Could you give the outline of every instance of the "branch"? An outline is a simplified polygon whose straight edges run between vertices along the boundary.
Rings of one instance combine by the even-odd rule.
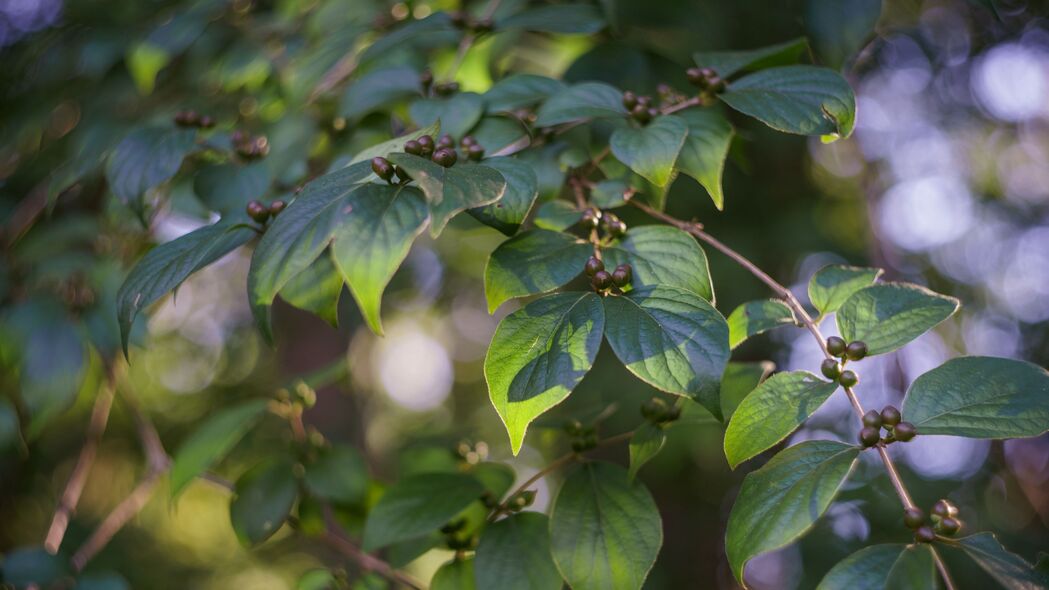
[[[337,551],[353,560],[364,570],[376,573],[392,581],[397,582],[415,590],[423,590],[426,586],[412,577],[394,568],[388,562],[365,552],[358,547],[329,528],[323,534],[320,539]]]

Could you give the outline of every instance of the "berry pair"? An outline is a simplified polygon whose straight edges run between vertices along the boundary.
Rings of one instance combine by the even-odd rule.
[[[620,264],[610,273],[605,270],[604,262],[595,256],[591,256],[585,264],[584,269],[587,275],[591,277],[591,283],[595,290],[600,292],[609,289],[614,286],[619,288],[623,288],[629,285],[632,280],[632,267],[628,264]]]
[[[659,115],[660,113],[659,109],[653,106],[651,97],[645,95],[639,96],[630,91],[625,91],[622,96],[622,104],[629,112],[631,117],[642,124],[646,124]]]
[[[242,158],[248,160],[256,160],[265,157],[269,152],[269,146],[267,138],[263,136],[252,137],[251,135],[237,129],[232,135],[231,139],[236,153]]]
[[[946,499],[941,499],[934,504],[928,516],[920,508],[913,506],[905,509],[903,518],[905,526],[915,531],[915,542],[932,543],[936,538],[937,534],[948,536],[952,536],[958,533],[962,527],[962,522],[957,518],[959,513],[958,509],[953,503]]]
[[[866,357],[868,353],[868,347],[863,341],[854,341],[847,344],[844,339],[836,336],[832,336],[827,339],[826,345],[828,353],[835,357],[841,358],[854,361],[859,361]]]
[[[654,397],[642,404],[640,410],[641,414],[646,420],[655,425],[659,426],[663,426],[679,419],[681,414],[681,407],[668,405],[662,398]]]
[[[174,117],[174,122],[177,126],[187,128],[196,128],[209,129],[215,126],[215,121],[212,117],[205,115],[200,115],[195,111],[190,110],[188,111],[179,111]]]
[[[846,387],[851,387],[856,385],[859,380],[858,376],[853,370],[843,370],[841,363],[835,359],[825,359],[821,364],[821,371],[823,375],[829,379],[838,381],[842,385]]]
[[[722,92],[727,89],[727,84],[725,80],[719,77],[713,69],[709,68],[692,67],[686,70],[686,76],[690,84],[694,85],[702,90],[707,90],[716,93]]]
[[[903,421],[900,411],[893,406],[886,406],[880,413],[875,410],[870,410],[861,418],[864,425],[859,434],[859,440],[865,448],[873,447],[880,442],[886,444],[896,441],[907,442],[913,439],[917,433],[916,428],[912,423]],[[884,427],[887,433],[885,437],[881,438],[881,431]]]
[[[275,217],[285,209],[286,203],[282,200],[274,200],[268,206],[257,200],[251,200],[246,207],[246,212],[251,219],[258,223],[263,224],[271,217]]]

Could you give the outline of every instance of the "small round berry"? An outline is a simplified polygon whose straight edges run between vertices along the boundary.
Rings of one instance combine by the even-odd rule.
[[[880,432],[878,428],[869,426],[865,426],[859,432],[858,439],[865,449],[877,444],[880,439]]]
[[[844,370],[839,377],[839,383],[846,387],[850,387],[854,386],[858,383],[859,379],[856,373],[850,370]]]
[[[271,202],[269,207],[269,211],[271,216],[275,217],[281,213],[286,207],[286,202],[278,199]]]
[[[422,149],[421,153],[418,155],[427,156],[432,154],[435,148],[435,144],[432,136],[428,135],[422,135],[416,140]]]
[[[880,413],[875,410],[870,410],[863,415],[862,419],[863,425],[878,428],[882,427],[882,421]]]
[[[821,364],[821,371],[823,375],[829,379],[837,380],[841,372],[841,367],[838,361],[834,359],[825,359]]]
[[[397,178],[399,182],[404,183],[413,180],[409,173],[399,166],[395,166],[394,170]]]
[[[703,69],[696,67],[691,67],[686,70],[686,76],[690,84],[704,89],[708,84],[707,76],[704,74]]]
[[[420,83],[424,90],[428,90],[432,85],[434,81],[433,73],[428,70],[425,70],[420,74],[419,79]]]
[[[645,402],[641,407],[641,413],[644,418],[648,420],[656,420],[661,418],[665,413],[668,407],[663,399],[654,397]]]
[[[660,115],[660,110],[654,107],[649,107],[648,110],[649,118],[654,119]]]
[[[602,216],[601,211],[593,208],[585,210],[581,218],[581,222],[585,225],[592,227],[597,227]]]
[[[478,143],[476,139],[470,135],[465,135],[461,140],[461,147],[467,148],[472,145],[474,145]]]
[[[718,75],[715,70],[711,68],[707,67],[702,67],[701,70],[702,74],[705,78],[710,79]]]
[[[934,541],[936,537],[935,533],[931,527],[927,526],[920,526],[915,532],[915,541],[921,543],[930,543]]]
[[[477,144],[473,144],[466,148],[467,155],[469,160],[474,161],[479,161],[483,159],[485,151],[483,147]]]
[[[564,428],[566,433],[572,436],[578,436],[582,434],[584,430],[584,426],[579,420],[575,419],[571,419],[566,424]]]
[[[212,128],[217,124],[214,118],[210,116],[205,115],[205,116],[200,117],[198,124],[199,128],[208,129]]]
[[[458,158],[456,151],[451,148],[441,147],[434,151],[432,158],[434,162],[446,168],[454,165]]]
[[[905,509],[903,518],[905,526],[911,529],[916,529],[922,526],[926,521],[926,514],[919,508],[913,506]]]
[[[394,170],[393,165],[384,157],[376,157],[371,160],[371,167],[374,173],[380,178],[384,180],[389,181],[393,178]]]
[[[436,141],[436,147],[439,148],[445,147],[450,148],[454,147],[454,141],[452,137],[448,134],[444,134]]]
[[[657,86],[657,93],[662,97],[666,97],[672,93],[672,88],[668,84],[664,83],[659,83]]]
[[[459,82],[448,82],[450,83],[439,84],[435,84],[434,89],[435,93],[440,96],[448,96],[458,92],[459,88]]]
[[[612,278],[611,274],[604,270],[599,270],[593,276],[591,282],[594,288],[598,291],[608,289],[612,284]]]
[[[836,336],[832,336],[828,338],[827,337],[826,346],[828,353],[835,357],[842,357],[846,350],[846,342],[841,338]]]
[[[850,360],[859,361],[866,357],[868,353],[867,345],[861,341],[855,341],[847,344],[845,355]]]
[[[199,115],[194,111],[180,111],[174,116],[174,121],[177,126],[184,127],[196,127],[199,123]]]
[[[632,265],[625,263],[617,266],[613,274],[616,272],[622,272],[624,275],[625,284],[629,284],[632,280]],[[625,285],[617,283],[615,283],[621,287]]]
[[[727,88],[727,84],[725,80],[715,75],[708,80],[710,89],[717,93],[724,92]]]
[[[246,207],[246,212],[250,218],[259,223],[263,223],[268,219],[270,212],[268,208],[260,202],[256,200],[251,200]]]
[[[650,96],[644,95],[637,98],[637,104],[643,106],[647,108],[651,106],[652,100]]]
[[[421,144],[416,140],[407,140],[404,145],[403,148],[406,153],[419,156],[423,154],[423,148]]]
[[[886,406],[881,413],[883,423],[888,426],[894,426],[900,423],[902,417],[900,411],[893,406]]]
[[[621,288],[627,286],[630,282],[630,274],[625,270],[621,268],[616,268],[612,273],[612,280],[614,285]]]
[[[947,517],[942,519],[937,528],[939,532],[948,536],[953,536],[961,529],[962,523],[957,519],[953,517]]]
[[[634,92],[630,91],[624,91],[622,95],[622,103],[624,107],[628,110],[633,110],[637,106],[638,102],[638,97]]]
[[[647,106],[638,104],[631,110],[631,115],[634,119],[643,124],[649,123],[652,117]]]
[[[587,275],[593,277],[599,272],[605,270],[605,266],[601,260],[595,256],[592,256],[586,261],[584,269]]]
[[[901,422],[893,426],[893,437],[902,442],[907,442],[913,439],[917,433],[916,427],[911,422]]]
[[[614,237],[620,237],[626,234],[627,228],[626,223],[617,218],[612,218],[607,221],[606,225],[608,233]]]
[[[942,519],[948,517],[953,518],[958,515],[958,509],[948,499],[941,499],[934,504],[931,510],[931,514]]]

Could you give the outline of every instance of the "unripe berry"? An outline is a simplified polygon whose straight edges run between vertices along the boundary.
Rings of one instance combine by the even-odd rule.
[[[660,398],[652,398],[641,405],[641,415],[647,420],[653,421],[661,419],[667,410],[667,404]]]
[[[456,151],[453,148],[442,147],[435,150],[431,159],[436,163],[446,168],[453,166],[456,162],[458,158]]]
[[[839,362],[834,359],[825,359],[821,364],[821,371],[824,376],[832,380],[837,380],[841,372],[841,368]]]
[[[624,287],[630,284],[632,280],[632,267],[628,264],[619,264],[612,274],[613,283],[618,287]]]
[[[605,269],[603,262],[595,256],[591,256],[585,264],[584,269],[587,275],[592,277],[596,275],[596,273]]]
[[[827,337],[826,346],[828,353],[835,357],[842,357],[846,350],[846,342],[841,338],[836,336],[832,336],[828,338]]]
[[[880,432],[878,428],[869,426],[864,426],[860,432],[858,438],[863,447],[866,448],[872,447],[878,443],[880,439]]]
[[[371,168],[376,175],[383,180],[389,181],[393,178],[394,170],[393,166],[385,157],[376,157],[371,160]]]
[[[926,514],[919,508],[913,506],[904,510],[904,524],[911,529],[916,529],[922,526],[926,520]]]
[[[607,289],[612,285],[612,278],[611,274],[604,270],[599,270],[593,276],[591,282],[594,288],[599,291]]]
[[[458,92],[459,88],[459,82],[448,82],[450,83],[438,84],[434,85],[434,92],[439,96],[448,96]]]
[[[855,341],[848,344],[846,348],[846,357],[850,360],[858,361],[866,357],[868,353],[867,345],[861,341]]]
[[[936,537],[935,533],[931,527],[927,526],[920,526],[915,532],[915,541],[921,543],[930,543],[934,541]]]
[[[637,97],[635,93],[631,91],[624,91],[622,97],[622,103],[624,107],[628,110],[632,110],[638,105]]]
[[[483,159],[485,151],[483,147],[477,144],[472,144],[466,148],[468,159],[472,161],[479,161]]]
[[[862,419],[863,425],[878,428],[882,427],[882,421],[880,413],[875,410],[870,410],[863,415]]]
[[[902,417],[900,411],[893,406],[886,406],[881,413],[883,423],[888,426],[894,426],[900,423]]]
[[[282,200],[275,200],[270,203],[269,210],[271,216],[275,217],[283,211],[286,207],[286,202]]]
[[[710,89],[717,93],[724,92],[727,88],[727,84],[725,80],[715,75],[708,79]]]
[[[423,148],[421,144],[416,140],[407,140],[404,145],[403,148],[406,153],[419,156],[423,154]]]
[[[893,427],[893,434],[896,439],[902,442],[907,442],[913,439],[917,433],[916,427],[912,423],[906,422],[900,422]]]
[[[843,370],[839,378],[839,383],[846,387],[851,387],[856,385],[859,381],[858,377],[854,371],[848,370]]]
[[[564,428],[566,433],[572,436],[578,436],[582,434],[584,430],[584,426],[580,421],[576,419],[572,419],[566,424]]]
[[[652,118],[652,116],[648,109],[649,107],[639,104],[632,109],[631,114],[634,119],[643,124],[650,122]]]
[[[250,218],[259,223],[263,223],[268,219],[270,212],[268,208],[260,202],[256,200],[251,200],[246,207],[246,212]]]
[[[953,536],[961,529],[962,523],[955,518],[951,517],[943,518],[937,527],[937,531],[948,536]]]

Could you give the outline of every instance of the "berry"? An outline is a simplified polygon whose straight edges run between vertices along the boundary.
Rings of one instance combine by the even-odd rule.
[[[196,127],[199,123],[199,115],[194,111],[179,111],[174,117],[174,123],[180,127]]]
[[[862,419],[863,425],[871,427],[880,428],[882,425],[882,421],[880,413],[875,410],[870,410],[863,415]]]
[[[572,436],[578,436],[584,433],[584,426],[580,421],[576,419],[572,419],[564,426],[566,433]]]
[[[451,148],[441,147],[434,151],[432,158],[434,162],[446,168],[454,165],[458,158],[456,151]]]
[[[632,280],[632,267],[628,264],[619,264],[612,274],[613,283],[618,287],[624,287],[630,284]]]
[[[916,529],[922,526],[926,520],[926,514],[919,508],[913,506],[909,508],[906,508],[904,512],[904,524],[911,529]]]
[[[601,212],[596,209],[588,209],[583,214],[581,220],[583,224],[592,227],[597,227],[602,216]]]
[[[458,92],[459,88],[459,82],[448,82],[450,83],[439,84],[435,84],[434,89],[435,93],[440,96],[448,96]]]
[[[659,420],[663,417],[667,410],[667,406],[664,400],[654,397],[644,403],[641,407],[641,413],[644,418],[651,421]]]
[[[423,154],[423,146],[416,140],[407,140],[404,145],[403,148],[406,153],[419,156]]]
[[[638,99],[636,94],[630,91],[624,91],[622,97],[622,103],[624,107],[628,110],[632,110],[636,107],[638,103]]]
[[[611,274],[604,270],[599,270],[593,276],[591,282],[594,288],[599,291],[604,290],[610,287],[612,283],[612,278]]]
[[[271,216],[275,217],[283,211],[286,207],[286,202],[282,200],[275,200],[270,203],[269,210]]]
[[[725,91],[727,87],[727,84],[725,80],[715,75],[708,79],[709,86],[715,93],[719,93]]]
[[[205,129],[209,129],[214,127],[216,123],[213,117],[207,115],[200,117],[198,124],[199,127]]]
[[[902,418],[899,410],[893,406],[886,406],[881,413],[883,423],[888,426],[894,426],[900,423]]]
[[[672,93],[672,88],[668,84],[664,83],[659,83],[657,86],[657,93],[662,97],[666,97]]]
[[[428,135],[423,135],[416,140],[422,149],[421,153],[418,155],[427,156],[432,154],[434,150],[435,146],[432,136]]]
[[[841,338],[836,336],[832,336],[828,338],[827,337],[826,346],[828,353],[835,357],[842,357],[846,350],[846,342]]]
[[[462,138],[461,143],[461,147],[468,148],[469,146],[477,144],[477,140],[471,135],[467,135]]]
[[[644,96],[639,96],[637,100],[637,104],[646,108],[651,107],[651,97],[646,95]]]
[[[371,167],[374,173],[383,180],[389,181],[393,178],[394,170],[393,165],[385,158],[381,157],[376,157],[371,160]]]
[[[433,73],[428,70],[425,70],[420,74],[419,79],[421,85],[424,91],[428,91],[432,85],[434,81]]]
[[[915,532],[915,541],[921,543],[930,543],[934,541],[936,537],[935,532],[928,526],[920,526]]]
[[[846,387],[850,387],[854,386],[858,383],[859,379],[855,372],[848,370],[844,370],[839,377],[839,383]]]
[[[931,514],[942,519],[947,518],[953,518],[957,516],[959,510],[949,500],[941,499],[934,504],[931,510]]]
[[[395,166],[395,173],[397,178],[399,182],[403,183],[408,182],[412,180],[411,176],[403,168],[399,166]]]
[[[477,144],[472,144],[466,148],[467,155],[469,160],[474,161],[479,161],[483,159],[485,151],[483,147]]]
[[[868,448],[877,444],[880,439],[880,432],[878,428],[869,426],[865,426],[860,432],[858,438],[864,448]]]
[[[648,110],[648,114],[651,119],[654,119],[660,115],[660,110],[654,107],[649,107]]]
[[[832,380],[837,380],[841,372],[840,364],[834,359],[825,359],[821,364],[821,371],[824,376]]]
[[[900,422],[893,427],[893,434],[896,439],[902,442],[907,442],[913,439],[917,433],[916,428],[912,423],[906,422]]]
[[[265,223],[271,213],[268,208],[260,202],[256,200],[251,200],[246,207],[246,212],[250,218],[259,223]]]
[[[704,73],[703,69],[696,67],[686,69],[686,76],[690,84],[704,89],[708,84],[707,76]]]
[[[846,348],[846,357],[850,360],[858,361],[867,356],[868,352],[867,345],[861,341],[855,341],[848,344]]]
[[[443,147],[450,148],[454,147],[454,141],[452,137],[448,134],[444,134],[437,140],[436,145],[437,148],[441,148]]]
[[[700,69],[702,73],[705,78],[710,79],[718,75],[714,69],[707,67],[705,67]]]
[[[948,517],[947,518],[943,518],[937,527],[938,532],[952,537],[955,534],[961,529],[962,523],[954,517]]]
[[[605,270],[605,267],[602,261],[595,256],[591,256],[587,261],[584,269],[587,275],[592,277],[596,275],[597,272]]]
[[[649,122],[652,117],[647,107],[639,103],[631,110],[631,116],[640,123],[645,124]]]

